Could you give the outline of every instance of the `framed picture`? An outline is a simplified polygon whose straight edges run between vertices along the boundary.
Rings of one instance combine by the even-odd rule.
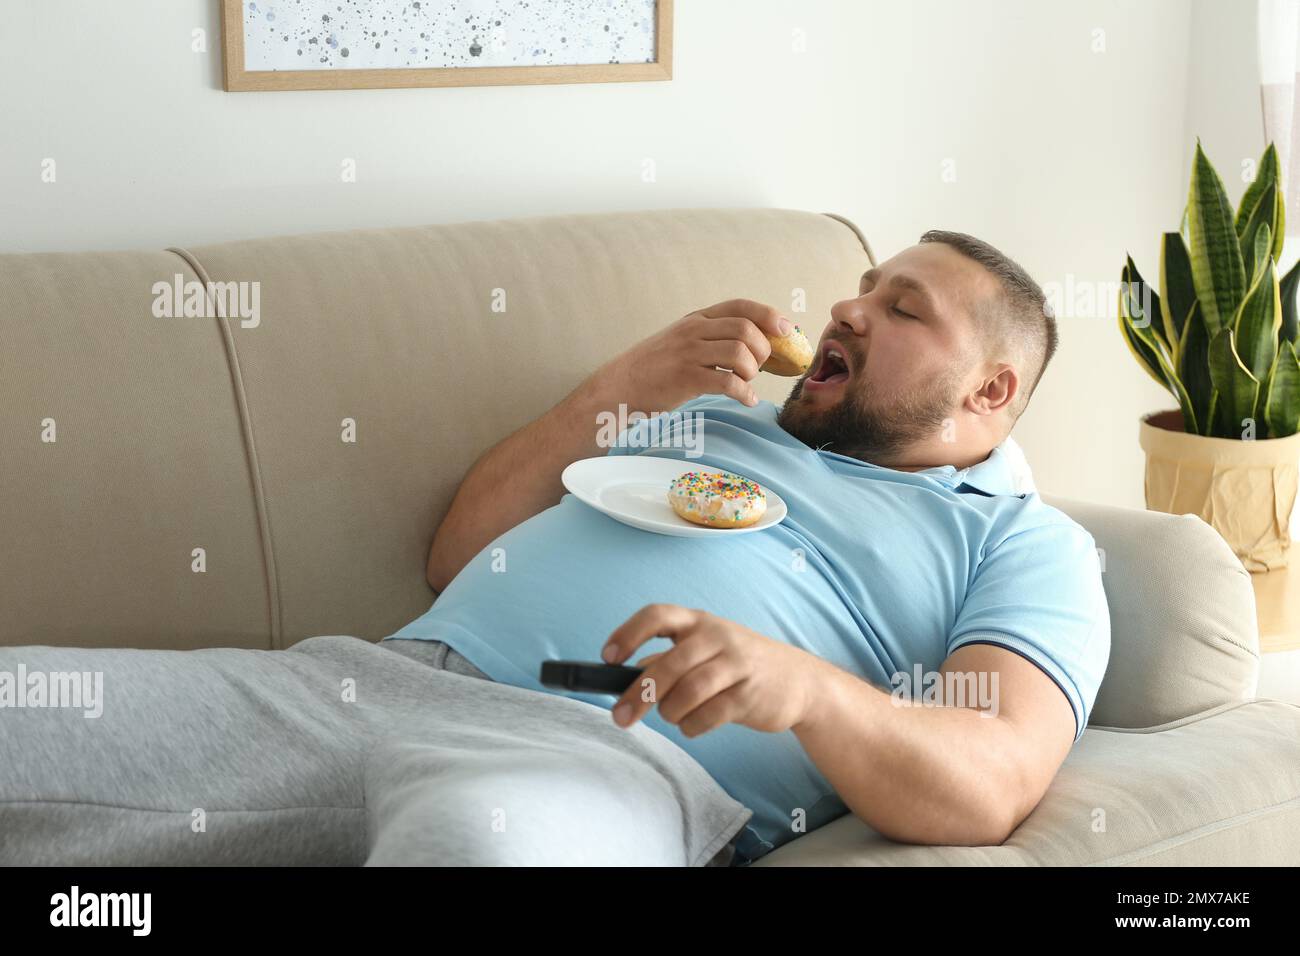
[[[671,79],[672,0],[408,0],[221,0],[225,90],[234,92],[645,81]]]

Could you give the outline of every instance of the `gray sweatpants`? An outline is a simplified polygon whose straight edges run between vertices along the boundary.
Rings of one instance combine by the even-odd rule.
[[[607,710],[573,699],[495,682],[442,642],[321,636],[275,651],[213,648],[187,651],[0,646],[0,865],[206,865],[727,865],[750,810],[728,796],[697,762],[671,741],[640,723],[628,729],[614,725]],[[84,675],[84,682],[59,686],[61,673]],[[48,694],[33,696],[43,679]]]

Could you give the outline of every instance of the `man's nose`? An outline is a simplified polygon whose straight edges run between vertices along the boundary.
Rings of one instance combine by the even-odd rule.
[[[837,330],[841,334],[851,333],[857,335],[864,335],[869,321],[868,308],[863,297],[840,300],[832,306],[831,314]]]

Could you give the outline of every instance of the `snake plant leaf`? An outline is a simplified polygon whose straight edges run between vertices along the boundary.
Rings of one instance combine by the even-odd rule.
[[[1281,336],[1287,341],[1295,343],[1297,335],[1297,287],[1300,283],[1300,261],[1297,261],[1282,279],[1280,283],[1280,297],[1282,309],[1282,315]]]
[[[1127,293],[1130,286],[1130,274],[1126,266],[1122,276],[1122,284],[1119,293],[1119,324],[1125,339],[1134,355],[1157,383],[1172,393],[1178,402],[1183,417],[1185,432],[1199,434],[1199,423],[1190,396],[1177,375],[1165,348],[1156,333],[1156,326],[1149,322],[1135,321],[1130,312],[1132,297]]]
[[[1280,260],[1284,245],[1286,234],[1286,197],[1284,189],[1279,181],[1275,194],[1274,214],[1271,227],[1273,239],[1272,256],[1275,262]]]
[[[1219,407],[1227,432],[1219,437],[1238,437],[1244,420],[1254,418],[1260,389],[1260,382],[1239,359],[1234,343],[1235,332],[1231,326],[1225,326],[1216,333],[1210,341],[1209,352],[1210,375],[1218,394]]]
[[[1133,355],[1156,383],[1166,390],[1170,387],[1162,372],[1160,359],[1155,348],[1149,346],[1146,342],[1132,326],[1132,319],[1128,311],[1128,297],[1126,292],[1127,272],[1126,269],[1118,295],[1119,311],[1119,327],[1123,337]]]
[[[1272,216],[1276,207],[1275,198],[1277,190],[1275,186],[1269,186],[1255,213],[1245,225],[1245,231],[1240,238],[1244,270],[1250,284],[1262,267],[1264,258],[1272,258]],[[1261,236],[1261,229],[1268,231]]]
[[[1186,320],[1196,299],[1188,251],[1181,235],[1176,232],[1166,232],[1163,237],[1161,249],[1160,272],[1160,287],[1163,292],[1160,304],[1166,335],[1176,365],[1179,358]]]
[[[1188,205],[1189,247],[1194,285],[1212,340],[1220,330],[1229,325],[1245,294],[1247,284],[1239,241],[1235,229],[1232,210],[1221,180],[1206,156],[1198,140],[1193,165]]]
[[[1197,422],[1200,427],[1198,433],[1208,436],[1213,421],[1216,395],[1209,368],[1209,340],[1206,328],[1199,312],[1199,302],[1193,301],[1191,309],[1183,321],[1183,336],[1180,342],[1176,370],[1179,379],[1185,388]]]
[[[1245,235],[1244,225],[1253,214],[1267,188],[1278,183],[1280,179],[1280,161],[1274,144],[1270,142],[1257,165],[1254,179],[1248,186],[1241,200],[1235,225],[1239,236]]]
[[[1172,356],[1176,347],[1176,339],[1168,339],[1163,317],[1161,299],[1156,289],[1144,280],[1138,271],[1132,257],[1128,255],[1122,282],[1122,289],[1128,296],[1128,312],[1135,328],[1148,328],[1165,353]]]
[[[1269,391],[1265,407],[1265,417],[1270,437],[1279,438],[1294,434],[1300,426],[1300,361],[1291,342],[1285,340],[1278,351],[1276,362],[1269,381]]]
[[[1275,146],[1271,141],[1258,164],[1255,178],[1242,197],[1236,217],[1235,229],[1240,240],[1244,240],[1253,235],[1254,229],[1251,222],[1258,219],[1262,210],[1264,220],[1269,222],[1274,240],[1272,255],[1275,260],[1279,259],[1285,235],[1285,200],[1281,185],[1280,163]],[[1271,187],[1273,195],[1266,195]]]
[[[1258,381],[1265,382],[1273,366],[1278,346],[1278,334],[1281,323],[1281,312],[1279,290],[1274,262],[1270,256],[1264,255],[1265,265],[1234,317],[1232,325],[1235,332],[1234,344],[1239,359]],[[1267,237],[1267,224],[1262,224],[1260,232]]]
[[[1198,421],[1189,395],[1175,371],[1168,354],[1168,350],[1158,334],[1157,323],[1135,319],[1130,310],[1134,304],[1140,305],[1140,298],[1129,292],[1141,281],[1132,279],[1131,260],[1122,273],[1122,281],[1119,293],[1119,319],[1121,329],[1134,354],[1157,382],[1172,393],[1177,400],[1184,419],[1184,429],[1189,433],[1198,433]],[[1153,305],[1149,310],[1150,315],[1158,315]]]

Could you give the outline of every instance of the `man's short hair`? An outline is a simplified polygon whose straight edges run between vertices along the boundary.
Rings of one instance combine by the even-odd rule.
[[[1022,383],[1029,382],[1028,388],[1022,388],[1011,412],[1013,423],[1022,414],[1058,344],[1057,326],[1042,289],[1020,265],[986,242],[964,233],[940,230],[930,230],[920,237],[920,243],[941,242],[982,266],[998,280],[1000,293],[993,302],[986,302],[975,318],[982,328],[986,356],[1009,349],[1021,360]]]

